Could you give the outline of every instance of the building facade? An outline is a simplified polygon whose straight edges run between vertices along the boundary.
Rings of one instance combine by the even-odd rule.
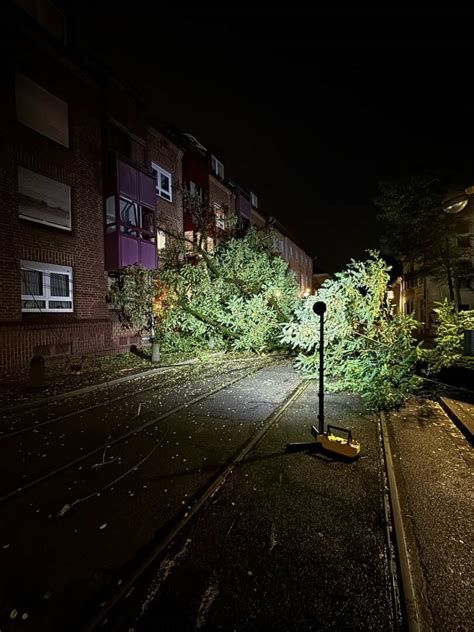
[[[421,275],[416,262],[403,264],[403,274],[392,285],[394,296],[393,301],[395,309],[400,313],[411,314],[421,323],[419,335],[431,336],[436,334],[437,316],[435,311],[436,303],[450,298],[450,292],[447,279]],[[455,302],[459,310],[465,310],[474,309],[474,206],[472,198],[465,209],[461,211],[459,219],[460,233],[454,238],[451,248],[459,256],[462,268],[465,272],[454,285],[453,289]]]
[[[181,187],[183,150],[155,126],[149,126],[148,131],[148,142],[149,158],[155,183],[158,266],[162,263],[162,253],[174,235],[183,235],[183,199]]]
[[[190,245],[198,239],[198,226],[184,203],[185,191],[197,197],[210,211],[211,219],[204,247],[209,251],[232,235],[244,235],[250,226],[275,230],[277,249],[295,274],[303,295],[311,292],[311,259],[295,242],[286,230],[258,208],[258,197],[226,177],[223,163],[193,136],[163,126],[147,116],[145,104],[109,72],[90,59],[84,62],[79,53],[66,45],[67,28],[63,14],[48,0],[20,1],[3,5],[2,12],[13,36],[2,43],[5,72],[1,73],[0,130],[0,201],[3,212],[2,246],[0,256],[0,373],[27,366],[33,356],[42,356],[47,361],[67,361],[67,357],[120,352],[141,341],[137,333],[122,326],[106,301],[111,279],[125,266],[136,264],[152,269],[159,267],[163,252],[173,235],[185,237]]]
[[[138,101],[122,86],[96,68],[75,61],[64,45],[65,28],[57,27],[62,15],[56,11],[55,20],[46,20],[46,27],[53,25],[55,29],[45,28],[45,12],[34,13],[26,20],[22,9],[10,3],[4,10],[15,35],[7,41],[4,60],[9,60],[0,78],[3,97],[0,104],[0,197],[3,213],[2,249],[0,254],[0,372],[27,366],[33,355],[41,355],[48,361],[127,349],[140,340],[133,331],[124,329],[110,310],[106,300],[110,274],[131,263],[139,263],[150,268],[157,267],[156,213],[158,205],[155,180],[149,155],[157,148],[148,149],[149,128],[141,115]],[[179,154],[169,169],[179,170]]]

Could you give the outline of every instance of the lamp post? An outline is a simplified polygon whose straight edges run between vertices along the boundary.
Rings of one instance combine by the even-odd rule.
[[[442,201],[442,210],[449,215],[456,215],[462,212],[466,208],[469,203],[471,198],[474,194],[474,186],[470,186],[461,191],[451,191]],[[448,286],[451,300],[456,306],[456,310],[459,308],[457,304],[461,301],[455,299],[453,276],[449,258],[449,239],[446,237],[446,248],[448,256],[447,259],[446,264],[448,280]],[[455,298],[459,299],[459,295]]]

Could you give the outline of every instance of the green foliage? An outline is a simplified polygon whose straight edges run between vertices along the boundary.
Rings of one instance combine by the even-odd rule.
[[[320,289],[316,298],[311,296],[303,300],[296,309],[294,319],[284,326],[283,341],[298,351],[297,366],[308,377],[317,377],[319,345],[319,318],[313,313],[313,306],[316,300],[324,301],[328,307],[325,316],[325,363],[327,374],[335,379],[332,387],[339,390],[346,389],[361,394],[369,409],[376,410],[397,406],[418,387],[418,379],[414,374],[416,359],[416,345],[413,335],[417,322],[409,315],[392,315],[386,295],[389,267],[375,252],[371,252],[369,258],[363,262],[352,261],[344,271],[335,275],[335,279],[326,281]]]
[[[463,351],[463,345],[464,331],[467,329],[474,329],[474,310],[457,312],[455,305],[446,299],[442,302],[437,302],[438,307],[434,310],[438,316],[437,335],[435,339],[435,349],[430,349],[422,350],[420,354],[422,358],[428,363],[428,373],[437,373],[443,368],[451,366],[462,359]]]
[[[123,324],[133,327],[140,333],[150,330],[152,319],[152,294],[153,272],[138,265],[132,265],[125,268],[119,273],[116,274],[108,295],[108,300],[114,310],[118,315]]]
[[[110,300],[124,321],[143,328],[151,314],[151,306],[162,349],[166,351],[189,352],[204,349],[264,352],[280,345],[281,322],[287,322],[298,299],[298,286],[286,263],[272,251],[272,236],[251,229],[243,239],[232,239],[213,253],[204,253],[190,262],[175,260],[173,264],[147,275],[137,266],[128,267],[119,275],[110,294]]]

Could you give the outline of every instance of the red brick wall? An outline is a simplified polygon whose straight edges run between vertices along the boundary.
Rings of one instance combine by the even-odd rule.
[[[39,323],[29,325],[23,324],[0,325],[0,374],[8,373],[15,369],[27,367],[34,354],[42,355],[47,363],[70,355],[77,356],[96,354],[112,354],[130,350],[130,345],[140,343],[140,338],[133,332],[123,328],[120,323],[109,321],[90,320],[68,323],[50,323],[46,326]]]
[[[38,37],[25,36],[18,32],[15,40],[11,41],[9,72],[0,74],[0,207],[2,211],[0,254],[0,368],[2,372],[28,364],[33,353],[41,352],[49,356],[68,353],[80,354],[119,349],[120,327],[111,317],[106,303],[107,277],[104,270],[103,198],[102,193],[102,120],[103,110],[100,88],[88,75],[71,64],[63,53]],[[66,231],[18,219],[17,171],[18,165],[69,185],[71,190],[72,231]],[[20,259],[72,266],[74,313],[21,313]],[[14,71],[21,72],[68,104],[69,122],[69,147],[65,147],[16,121]]]
[[[183,233],[183,212],[181,188],[182,184],[182,158],[183,152],[167,138],[154,128],[149,128],[147,138],[147,144],[150,162],[154,162],[171,174],[173,187],[172,196],[172,202],[168,201],[158,195],[156,199],[157,219],[157,225],[177,233]]]

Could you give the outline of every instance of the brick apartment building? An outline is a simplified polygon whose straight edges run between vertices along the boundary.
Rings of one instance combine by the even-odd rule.
[[[97,353],[116,352],[139,340],[133,332],[124,330],[108,307],[106,298],[110,273],[132,263],[139,263],[153,269],[157,264],[157,220],[182,232],[181,196],[172,189],[180,177],[182,152],[159,131],[150,125],[142,114],[143,108],[137,98],[100,68],[78,62],[64,44],[64,18],[51,4],[40,0],[34,3],[18,2],[28,10],[31,19],[26,19],[22,8],[10,2],[2,8],[11,27],[10,38],[4,40],[6,67],[0,78],[2,89],[0,136],[0,196],[3,212],[2,247],[0,257],[0,372],[27,365],[33,355],[41,355],[48,360]]]
[[[279,222],[274,218],[267,215],[258,208],[258,200],[255,194],[250,193],[251,207],[250,220],[252,226],[263,229],[267,228],[273,231],[275,248],[280,255],[288,264],[293,273],[300,288],[300,295],[308,295],[313,293],[313,260],[295,241],[284,225]]]
[[[20,0],[4,4],[1,9],[10,30],[2,42],[5,69],[0,78],[2,90],[0,132],[0,200],[3,212],[2,246],[0,256],[0,373],[27,366],[33,355],[41,355],[48,361],[66,361],[67,357],[123,351],[139,340],[135,332],[123,328],[105,301],[111,276],[127,265],[138,263],[152,269],[160,265],[160,254],[174,233],[196,239],[196,229],[188,212],[183,214],[182,185],[214,210],[215,222],[206,246],[211,250],[231,234],[244,234],[250,225],[268,228],[271,218],[259,211],[256,197],[225,176],[223,163],[192,136],[163,126],[145,114],[147,107],[109,72],[89,59],[86,64],[75,50],[65,44],[66,27],[63,15],[47,0]],[[283,227],[277,229],[285,244],[279,251],[294,271],[303,292],[310,287],[309,257],[289,238]],[[234,214],[235,222],[226,221]]]

